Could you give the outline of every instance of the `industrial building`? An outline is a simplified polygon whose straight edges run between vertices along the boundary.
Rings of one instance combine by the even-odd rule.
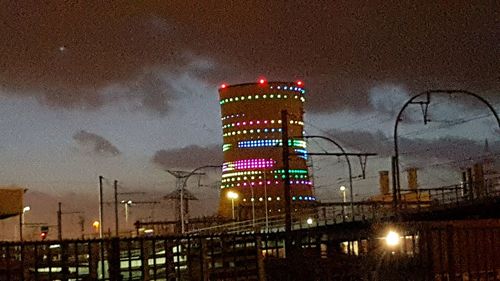
[[[270,216],[278,215],[284,213],[284,185],[285,181],[282,140],[282,111],[287,110],[287,124],[289,152],[289,176],[291,195],[291,211],[297,213],[314,204],[316,199],[313,193],[313,189],[307,166],[307,156],[306,143],[303,138],[303,105],[305,101],[306,92],[301,81],[295,82],[268,82],[264,79],[260,79],[257,83],[251,83],[231,85],[222,84],[219,90],[222,119],[224,159],[221,186],[219,213],[223,216],[241,220],[264,217],[266,213]]]

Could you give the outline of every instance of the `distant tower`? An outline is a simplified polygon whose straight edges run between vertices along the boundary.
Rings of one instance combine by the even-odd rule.
[[[498,166],[497,168],[494,155],[490,149],[489,144],[487,138],[484,143],[484,150],[483,152],[482,163],[484,171],[484,180],[487,188],[490,193],[498,184],[500,180]]]
[[[307,157],[306,142],[302,139],[303,133],[303,104],[305,100],[305,90],[302,86],[302,82],[268,82],[262,79],[257,83],[250,83],[234,85],[222,85],[219,90],[222,118],[224,162],[223,166],[219,213],[226,217],[231,217],[233,210],[233,203],[238,219],[251,219],[255,217],[262,218],[267,210],[268,215],[277,215],[284,212],[284,173],[282,157],[281,126],[281,110],[288,110],[288,131],[290,151],[290,175],[292,203],[292,211],[298,212],[312,205],[316,199],[313,194],[312,183],[309,177],[306,162]],[[229,191],[237,192],[238,196],[235,202],[227,197]]]

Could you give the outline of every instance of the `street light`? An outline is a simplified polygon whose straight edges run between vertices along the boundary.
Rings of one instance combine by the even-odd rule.
[[[345,211],[346,195],[346,187],[342,185],[341,187],[340,185],[340,190],[342,193],[343,199],[342,210],[342,215],[344,220],[345,216]]]
[[[255,202],[254,187],[254,183],[249,181],[248,178],[246,181],[247,183],[250,187],[251,193],[251,197],[250,202],[251,200],[252,214],[252,227],[255,228]],[[233,218],[234,220],[234,217]]]
[[[125,220],[126,226],[128,226],[129,214],[129,206],[134,202],[131,200],[122,200],[120,203],[124,205]]]
[[[393,230],[390,230],[384,238],[387,245],[387,246],[392,247],[394,247],[400,244],[400,234]]]
[[[100,229],[100,224],[98,220],[94,221],[92,225],[94,227],[96,234]]]
[[[22,211],[20,219],[20,232],[19,230],[20,237],[20,241],[23,241],[23,235],[24,219],[24,214],[29,211],[30,211],[30,206],[25,206]]]
[[[270,231],[269,230],[268,212],[268,202],[267,197],[268,199],[267,192],[267,177],[266,170],[263,171],[264,191],[264,195],[266,199],[265,202],[265,222],[266,232]]]
[[[340,190],[343,194],[343,201],[345,204],[346,200],[346,187],[344,186],[340,186]]]
[[[232,219],[235,220],[235,213],[234,204],[234,200],[238,199],[239,196],[238,193],[237,193],[233,191],[228,191],[226,195],[228,199],[232,200],[231,201],[232,209]]]

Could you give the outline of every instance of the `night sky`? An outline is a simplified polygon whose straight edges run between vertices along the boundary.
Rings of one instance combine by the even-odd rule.
[[[190,169],[209,164],[222,164],[222,135],[217,88],[222,83],[254,82],[260,77],[283,81],[302,79],[307,87],[305,125],[306,134],[321,134],[336,139],[349,151],[374,152],[380,154],[368,161],[367,179],[355,179],[355,198],[360,199],[377,192],[378,170],[390,168],[390,156],[393,152],[392,132],[397,112],[409,97],[429,89],[460,88],[482,95],[500,112],[500,57],[498,35],[498,4],[494,1],[411,2],[401,1],[105,1],[4,1],[0,14],[0,185],[7,186],[13,184],[28,188],[26,203],[33,207],[26,217],[28,221],[54,224],[58,200],[70,211],[83,210],[88,229],[97,216],[97,175],[105,176],[106,200],[111,201],[112,180],[119,179],[121,191],[145,191],[144,195],[129,197],[135,200],[157,200],[174,189],[174,180],[164,169]],[[500,154],[500,131],[491,113],[475,99],[459,95],[434,97],[429,108],[429,124],[424,126],[420,107],[411,106],[404,116],[400,132],[402,169],[412,166],[419,168],[421,186],[432,187],[458,183],[460,169],[483,157],[486,138],[493,158]],[[338,186],[346,183],[346,165],[341,158],[313,158],[317,196],[324,201],[339,200]],[[190,182],[190,190],[202,200],[194,204],[194,215],[214,213],[217,205],[217,172],[201,179],[202,187]],[[153,207],[137,206],[132,210],[132,218],[172,218],[171,206],[164,202]],[[327,143],[310,142],[310,152],[337,151]],[[0,221],[0,227],[9,229],[0,239],[11,239],[15,220]],[[67,215],[65,230],[75,230],[76,215]],[[355,176],[360,175],[359,166],[354,158]]]

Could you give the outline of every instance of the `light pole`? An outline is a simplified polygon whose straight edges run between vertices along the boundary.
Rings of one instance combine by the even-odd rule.
[[[251,189],[251,193],[252,213],[252,227],[255,228],[255,199],[253,183],[250,183]],[[233,215],[233,221],[234,219],[234,214]],[[234,210],[232,211],[234,212]]]
[[[250,202],[251,200],[252,216],[252,227],[255,228],[255,202],[254,187],[254,183],[247,179],[246,180],[246,185],[247,183],[250,187],[251,193],[251,197]]]
[[[265,220],[266,232],[270,231],[268,230],[268,221],[268,206],[267,189],[267,175],[265,170],[263,171],[264,175],[264,195],[266,200],[265,201]]]
[[[233,191],[228,191],[226,195],[228,199],[232,200],[231,201],[232,211],[232,216],[233,222],[235,219],[235,208],[234,201],[239,197],[238,193],[237,193]]]
[[[24,220],[24,216],[26,212],[30,211],[30,206],[25,206],[22,211],[20,218],[20,232],[19,230],[20,237],[20,241],[23,241],[23,234]]]
[[[326,140],[332,143],[340,149],[342,153],[340,154],[344,155],[347,163],[348,169],[349,182],[350,196],[350,205],[353,218],[354,218],[354,207],[353,188],[352,173],[352,169],[348,154],[342,146],[335,141],[330,138],[322,136],[302,136],[305,138],[318,138]],[[314,153],[309,153],[309,155],[314,155]]]
[[[122,200],[120,203],[124,204],[124,208],[125,218],[126,226],[128,226],[129,214],[129,209],[128,211],[129,206],[134,202],[131,200]]]
[[[345,219],[345,211],[346,195],[346,187],[342,185],[341,187],[340,185],[340,190],[342,194],[343,197],[342,212],[343,219]]]
[[[344,156],[347,163],[349,180],[350,204],[351,214],[353,220],[354,218],[354,197],[353,185],[352,168],[351,163],[349,157],[352,156],[356,156],[360,157],[363,156],[365,157],[378,155],[375,153],[350,153],[346,152],[344,148],[338,143],[332,139],[328,137],[317,135],[312,135],[308,136],[302,136],[302,138],[308,139],[313,138],[317,138],[325,140],[330,142],[336,146],[342,153],[331,153],[327,152],[323,153],[313,153],[309,152],[308,155],[313,156],[315,155],[320,156],[320,155],[327,156]]]
[[[99,226],[99,238],[103,238],[103,181],[104,177],[103,176],[99,176]]]

